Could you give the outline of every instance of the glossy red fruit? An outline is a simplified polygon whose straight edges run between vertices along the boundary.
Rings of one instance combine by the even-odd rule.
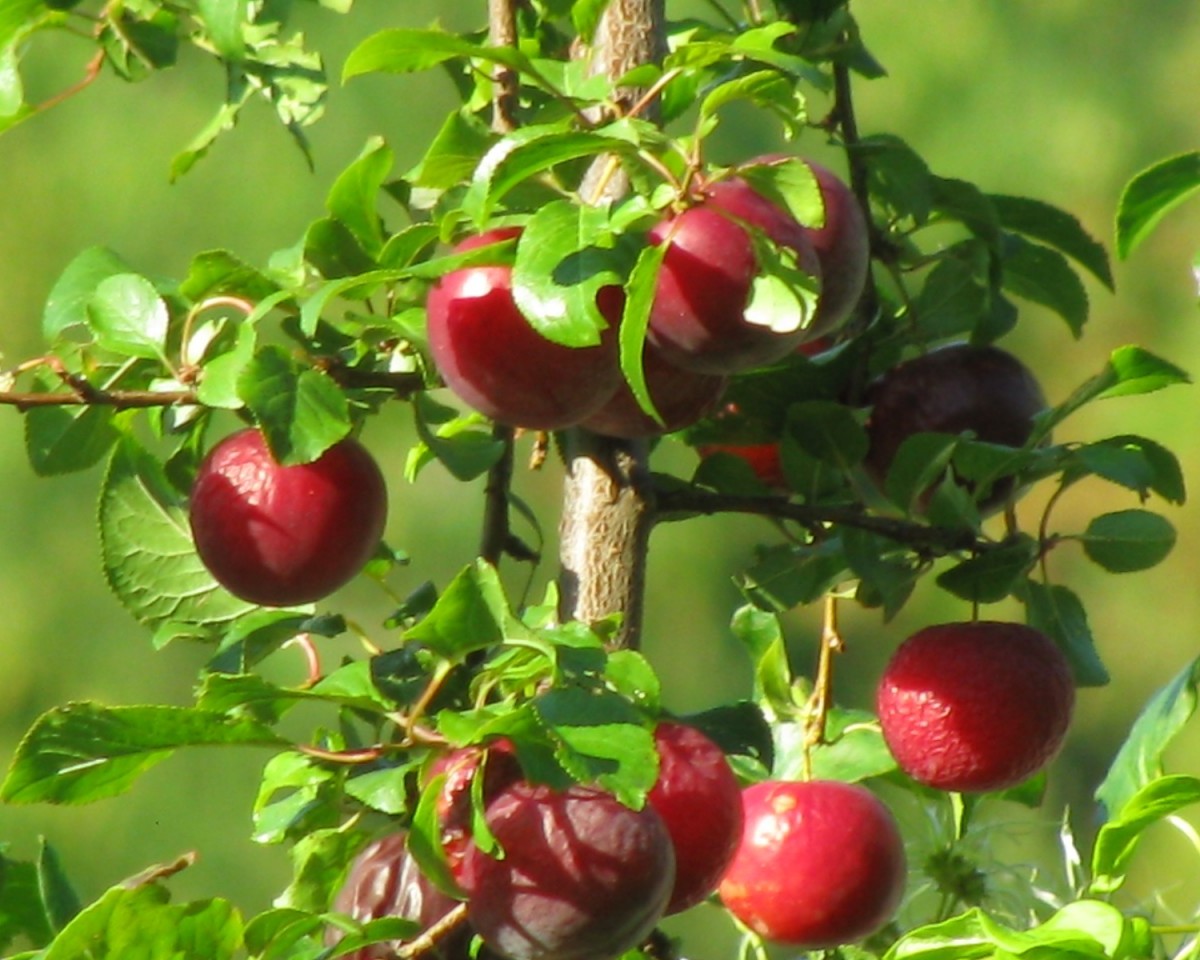
[[[871,935],[891,918],[903,893],[906,865],[903,843],[897,824],[887,807],[865,787],[834,781],[767,781],[744,789],[745,828],[741,845],[719,888],[721,900],[739,920],[766,939],[813,950],[852,943]]]
[[[1047,405],[1040,386],[1027,368],[1016,357],[996,347],[954,343],[895,366],[872,384],[865,398],[872,408],[866,426],[871,445],[863,466],[881,487],[901,444],[916,433],[928,432],[952,434],[972,433],[977,440],[1014,447],[1022,447],[1032,434],[1035,418]],[[1012,482],[1001,481],[980,501],[981,509],[992,509],[1004,502],[1012,491]]]
[[[861,297],[868,278],[870,261],[869,230],[861,206],[845,182],[827,168],[811,161],[805,161],[815,176],[821,192],[825,215],[822,227],[809,229],[808,234],[820,262],[822,283],[819,303],[809,336],[818,337],[840,327],[848,318]]]
[[[459,902],[437,890],[420,871],[407,849],[406,834],[402,831],[387,835],[371,843],[356,857],[331,907],[333,911],[345,914],[362,923],[386,917],[396,917],[413,921],[423,930],[440,920],[456,907]],[[472,931],[466,924],[440,941],[429,955],[440,960],[469,960]],[[344,956],[349,960],[384,960],[393,956],[405,944],[401,941],[388,941],[362,948]],[[341,940],[342,933],[330,926],[325,935],[326,946],[333,946]]]
[[[876,705],[885,739],[900,768],[918,782],[944,790],[970,792],[1001,790],[1019,784],[1045,766],[1059,750],[1070,723],[1075,696],[1070,666],[1059,648],[1041,632],[1021,624],[981,621],[930,626],[909,637],[892,656],[877,687]]]
[[[777,245],[792,250],[801,269],[819,278],[821,266],[805,229],[787,212],[761,196],[741,179],[730,179],[710,186],[701,202],[651,229],[651,242],[668,244],[659,276],[647,336],[670,363],[702,373],[730,374],[780,360],[810,336],[797,312],[797,328],[778,332],[747,315],[753,283],[762,270],[752,237],[743,224],[760,230]]]
[[[441,278],[427,297],[427,330],[431,355],[446,384],[472,408],[501,423],[530,429],[551,430],[570,427],[598,409],[612,395],[620,381],[617,359],[615,329],[620,313],[619,289],[598,298],[600,308],[612,325],[599,346],[571,348],[550,341],[537,333],[518,309],[512,295],[511,267],[497,265],[462,268]],[[469,238],[454,248],[457,253],[518,236],[519,228],[500,228]]]
[[[503,859],[493,858],[472,844],[465,859],[464,884],[470,895],[467,917],[488,946],[513,960],[609,960],[642,942],[662,915],[670,896],[674,875],[674,855],[671,840],[660,817],[649,806],[634,812],[604,791],[577,785],[563,791],[519,781],[499,793],[488,806],[485,822],[505,853]]]
[[[611,398],[599,410],[583,420],[580,425],[598,434],[628,439],[657,436],[677,431],[694,423],[706,416],[716,408],[728,384],[727,377],[683,369],[666,361],[658,350],[647,344],[643,354],[644,372],[649,393],[661,418],[662,423],[642,411],[627,383],[623,381]]]
[[[658,779],[646,801],[661,817],[673,842],[676,865],[674,885],[666,910],[667,914],[677,913],[699,903],[715,891],[741,840],[743,817],[740,787],[720,747],[693,726],[665,721],[656,727],[655,736],[660,764]]]
[[[311,463],[283,466],[275,460],[259,430],[247,428],[224,439],[211,450],[198,470],[190,501],[190,525],[199,557],[218,583],[248,602],[271,606],[302,605],[326,597],[358,573],[377,548],[386,523],[387,489],[380,469],[366,449],[352,438],[340,441]]]

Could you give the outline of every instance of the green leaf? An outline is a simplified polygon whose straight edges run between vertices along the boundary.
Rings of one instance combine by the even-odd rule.
[[[392,28],[372,35],[355,47],[346,58],[342,75],[343,82],[364,74],[379,72],[403,74],[426,70],[452,59],[475,59],[501,64],[520,71],[529,71],[529,60],[513,48],[504,46],[490,47],[474,43],[457,35],[438,30],[426,30],[403,28]]]
[[[1164,216],[1200,189],[1200,150],[1163,160],[1141,171],[1128,182],[1119,200],[1116,221],[1116,239],[1118,255],[1123,259],[1128,257],[1153,230]]]
[[[856,782],[896,770],[896,763],[883,739],[882,733],[874,717],[865,711],[849,711],[835,708],[828,714],[825,741],[811,749],[811,778]],[[776,757],[771,776],[777,779],[805,779],[810,773],[805,761],[807,731],[803,722],[788,722],[775,725],[774,732]]]
[[[51,928],[42,889],[41,875],[37,864],[10,859],[0,850],[0,951],[6,948],[18,937],[22,937],[35,947],[41,947],[50,942],[57,929]]]
[[[632,393],[642,410],[660,420],[649,393],[643,363],[643,351],[656,289],[656,282],[667,248],[667,244],[653,244],[645,247],[640,251],[631,271],[626,288],[626,299],[618,333],[621,371]]]
[[[53,406],[34,407],[27,412],[24,419],[26,450],[32,467],[39,476],[53,476],[87,469],[105,457],[119,438],[120,432],[114,424],[116,412],[112,407],[94,405],[77,407]]]
[[[786,429],[801,449],[820,461],[845,469],[859,462],[865,457],[869,447],[869,440],[865,430],[852,409],[842,404],[830,401],[815,400],[794,404],[788,409]]]
[[[1111,894],[1123,884],[1128,865],[1144,832],[1149,826],[1187,806],[1200,802],[1200,779],[1191,776],[1173,775],[1153,780],[1128,799],[1116,814],[1102,826],[1097,836],[1093,852],[1091,892],[1099,894]]]
[[[100,284],[108,278],[128,274],[130,267],[119,255],[107,248],[98,246],[87,249],[74,258],[55,282],[45,305],[42,324],[43,335],[52,344],[69,333],[89,326],[88,306]]]
[[[898,447],[889,467],[885,483],[887,494],[895,503],[910,511],[919,505],[919,500],[944,476],[959,442],[959,438],[945,434],[921,432],[907,437]]]
[[[482,560],[478,560],[463,569],[445,589],[428,615],[404,634],[404,640],[421,643],[449,661],[459,662],[470,652],[500,643],[508,635],[511,628],[520,626],[510,612],[500,580],[494,567]]]
[[[239,297],[256,303],[278,293],[280,287],[264,274],[227,250],[217,249],[200,252],[192,258],[186,278],[179,284],[179,294],[186,299],[198,304],[210,298],[224,295]]]
[[[311,832],[298,841],[292,851],[293,881],[275,902],[275,906],[316,912],[325,910],[337,892],[345,864],[350,861],[363,845],[362,834],[342,829],[322,829]]]
[[[1081,281],[1064,256],[1056,250],[1015,237],[1009,237],[1003,260],[1003,284],[1006,289],[1018,296],[1051,309],[1064,319],[1074,336],[1079,337],[1088,318],[1089,304],[1086,291]]]
[[[168,893],[156,883],[131,888],[113,887],[81,913],[60,935],[45,953],[44,960],[128,960],[135,957],[164,958],[175,960],[233,960],[242,945],[242,923],[239,911],[226,901],[217,899],[175,905],[167,903]]]
[[[138,621],[154,627],[170,622],[212,624],[225,623],[255,608],[220,588],[196,555],[186,514],[157,459],[126,436],[114,451],[101,489],[99,511],[102,558],[106,579],[119,600]]]
[[[658,771],[658,757],[652,732],[646,726],[642,715],[622,696],[607,691],[593,692],[576,687],[552,689],[533,700],[534,709],[548,731],[566,750],[555,751],[562,766],[578,780],[597,783],[614,794],[624,804],[636,808],[644,805],[646,793],[654,786]]]
[[[264,432],[272,452],[282,465],[312,462],[331,446],[347,436],[351,428],[348,403],[344,393],[329,376],[296,360],[282,346],[268,345],[259,349],[238,379],[238,393]]]
[[[928,337],[940,339],[970,333],[987,314],[988,302],[988,289],[979,281],[974,264],[955,256],[950,256],[940,261],[929,273],[913,304],[913,309],[921,329]]]
[[[792,675],[783,634],[778,618],[773,614],[745,605],[735,613],[731,625],[734,635],[748,649],[754,665],[754,698],[763,708],[768,717],[787,715],[793,708],[791,689]]]
[[[1106,250],[1103,245],[1088,234],[1078,219],[1060,208],[1032,198],[1003,195],[989,195],[1002,227],[1046,244],[1064,253],[1086,269],[1111,290],[1115,286]]]
[[[487,472],[504,455],[505,443],[496,438],[490,429],[484,429],[482,419],[474,413],[456,417],[456,410],[439,405],[425,393],[418,393],[413,398],[413,408],[417,433],[427,450],[459,481],[469,481]],[[406,470],[409,480],[413,479],[424,462],[420,448],[414,447],[410,452],[410,461]],[[447,420],[447,415],[452,418],[431,431],[429,424]]]
[[[600,209],[563,200],[542,206],[526,224],[518,242],[512,272],[512,290],[514,301],[536,331],[553,342],[572,347],[592,346],[600,343],[602,331],[608,324],[597,303],[597,295],[601,288],[621,284],[622,258],[613,250],[606,211]]]
[[[37,875],[40,898],[51,930],[56,932],[62,930],[82,910],[82,903],[68,878],[56,852],[43,838],[37,864]]]
[[[417,186],[445,190],[470,179],[482,157],[497,139],[497,134],[465,108],[450,113],[417,166],[406,175],[406,179]]]
[[[13,804],[44,802],[70,804],[86,803],[125,792],[143,772],[170,756],[177,749],[187,746],[243,745],[282,746],[288,742],[265,726],[245,719],[233,719],[213,712],[164,706],[108,707],[82,701],[43,713],[20,743],[0,792],[0,799]]]
[[[332,216],[348,228],[368,256],[377,261],[385,242],[382,222],[377,210],[377,202],[382,187],[395,162],[393,152],[377,137],[372,137],[359,155],[336,179],[326,198],[326,206]]]
[[[223,59],[235,61],[245,57],[246,45],[242,35],[242,29],[248,18],[247,14],[248,0],[197,0],[197,11],[201,20],[205,26],[217,52]]]
[[[1170,744],[1196,712],[1200,682],[1200,658],[1189,664],[1151,698],[1143,708],[1095,794],[1108,818],[1115,817],[1138,793],[1163,775],[1162,757]]]
[[[1021,535],[999,547],[963,561],[938,576],[937,584],[956,596],[974,603],[988,603],[997,602],[1011,595],[1036,562],[1038,555],[1037,543],[1033,538]]]
[[[169,322],[169,315],[165,304],[152,283],[145,278],[134,274],[119,274],[100,281],[88,305],[87,313],[97,343],[104,348],[123,355],[150,359],[163,358]]]
[[[1070,588],[1055,584],[1046,584],[1029,579],[1016,592],[1026,607],[1026,623],[1051,637],[1062,649],[1070,662],[1076,684],[1080,686],[1099,686],[1108,684],[1110,677],[1099,656],[1083,604]]]
[[[742,574],[741,590],[755,606],[763,610],[781,613],[800,605],[816,601],[847,576],[848,564],[840,539],[832,538],[811,546],[799,547],[783,545],[759,551],[756,563]]]
[[[1110,572],[1117,573],[1138,571],[1155,566],[1169,554],[1175,543],[1176,535],[1173,525],[1161,515],[1142,510],[1131,509],[1104,514],[1092,520],[1081,538],[1086,554],[1091,560]]]

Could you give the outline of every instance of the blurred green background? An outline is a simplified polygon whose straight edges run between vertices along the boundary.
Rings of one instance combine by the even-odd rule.
[[[453,100],[442,76],[368,77],[332,90],[327,118],[310,132],[317,164],[312,172],[264,108],[256,108],[181,183],[168,184],[168,163],[217,108],[223,80],[214,64],[186,55],[177,67],[135,88],[109,79],[0,137],[0,344],[5,366],[38,354],[41,307],[57,274],[85,246],[107,243],[144,272],[180,277],[194,252],[223,246],[254,263],[295,242],[321,208],[328,183],[374,133],[383,135],[406,170]],[[891,76],[856,86],[861,129],[905,137],[939,174],[967,179],[990,191],[1039,197],[1075,213],[1108,246],[1117,197],[1131,175],[1159,158],[1200,147],[1200,4],[1187,0],[1015,3],[996,0],[854,1],[864,36]],[[99,472],[38,481],[25,461],[21,416],[9,408],[0,421],[0,764],[39,714],[67,701],[187,703],[203,651],[183,646],[152,653],[147,636],[109,596],[100,571],[94,512]],[[249,814],[264,754],[197,751],[167,760],[126,796],[78,809],[0,807],[0,838],[17,857],[31,857],[42,834],[58,848],[86,898],[146,866],[195,848],[200,862],[172,882],[180,897],[227,895],[249,912],[264,908],[287,881],[285,854],[251,843]],[[1193,505],[1161,508],[1179,528],[1180,546],[1161,568],[1123,577],[1100,574],[1072,548],[1053,554],[1052,572],[1082,595],[1113,683],[1081,694],[1069,745],[1053,770],[1050,816],[1067,801],[1081,835],[1094,829],[1090,795],[1143,701],[1198,653],[1200,522]],[[730,578],[773,531],[766,523],[723,517],[664,527],[653,536],[645,649],[663,674],[669,705],[683,710],[710,706],[748,691],[748,669],[726,626],[739,600]],[[1191,259],[1200,247],[1199,201],[1172,214],[1130,261],[1116,264],[1117,294],[1090,282],[1094,314],[1082,342],[1075,342],[1059,319],[1031,307],[1005,345],[1024,358],[1055,401],[1100,367],[1115,346],[1136,342],[1200,373],[1200,339]],[[427,577],[442,583],[476,551],[480,489],[454,484],[436,467],[408,486],[400,473],[410,434],[406,410],[399,404],[369,426],[365,438],[393,477],[389,542],[413,555],[413,567],[393,579],[400,594]],[[1195,396],[1188,387],[1094,405],[1063,430],[1078,441],[1137,431],[1175,449],[1193,481],[1200,473]],[[847,654],[839,661],[839,699],[864,706],[882,659],[909,631],[933,621],[967,617],[970,611],[928,587],[888,626],[874,613],[846,612]],[[349,18],[308,10],[300,24],[325,54],[333,78],[356,41],[385,25],[482,24],[483,0],[361,2]],[[1186,917],[1200,901],[1200,854],[1179,854],[1178,837],[1163,826],[1143,852],[1124,903],[1155,903]],[[31,52],[29,83],[35,101],[76,81],[90,52],[81,44],[52,38]],[[1057,513],[1057,528],[1069,533],[1097,513],[1136,505],[1132,495],[1096,484],[1077,489]],[[746,117],[718,135],[722,156],[748,156],[779,146],[765,122]],[[539,509],[552,559],[558,472],[552,464],[540,476],[520,475],[519,488]],[[375,632],[390,604],[371,584],[353,584],[336,601]],[[797,664],[806,668],[814,655],[815,618],[803,610],[786,621]],[[1170,753],[1173,770],[1200,775],[1200,734],[1191,729]],[[707,947],[688,950],[694,960],[727,955],[728,934],[713,927]],[[692,454],[668,444],[659,453],[663,467],[690,470]],[[1033,518],[1047,492],[1036,489],[1020,507]],[[670,14],[703,13],[704,5],[669,1]],[[1000,604],[986,615],[1019,618],[1020,609]],[[798,149],[823,154],[819,136]],[[554,571],[548,558],[536,588]]]

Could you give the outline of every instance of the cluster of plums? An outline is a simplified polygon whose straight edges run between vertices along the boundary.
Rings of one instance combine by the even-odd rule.
[[[433,763],[430,774],[444,776],[436,805],[447,862],[466,902],[465,920],[437,945],[442,960],[466,960],[473,937],[479,936],[483,955],[514,960],[605,960],[641,944],[663,916],[685,910],[714,894],[743,924],[769,940],[814,950],[860,941],[888,922],[900,902],[906,879],[905,849],[897,822],[884,803],[862,785],[829,780],[765,780],[741,789],[719,747],[696,728],[668,720],[655,729],[661,771],[644,807],[634,811],[601,789],[579,784],[561,791],[529,782],[507,743],[454,750]],[[972,792],[998,790],[1019,784],[1043,767],[1059,749],[1070,719],[1075,691],[1065,658],[1049,638],[1030,628],[1011,623],[971,622],[939,625],[916,633],[897,649],[878,686],[877,705],[885,738],[903,772],[933,788]],[[373,842],[353,863],[332,908],[361,922],[398,915],[428,928],[457,904],[421,875],[399,831]],[[487,832],[500,848],[483,850],[472,837],[473,797],[482,799]],[[353,960],[387,956],[395,944],[362,948]]]
[[[446,384],[470,406],[499,422],[529,429],[552,430],[578,425],[602,434],[627,438],[673,432],[713,412],[726,389],[728,376],[780,360],[802,345],[841,325],[858,301],[867,277],[869,250],[865,217],[849,188],[829,170],[810,162],[826,212],[822,227],[806,227],[739,177],[709,183],[689,207],[664,218],[649,231],[649,242],[665,246],[649,319],[643,365],[648,391],[662,422],[643,412],[619,373],[616,336],[625,299],[619,286],[602,288],[595,303],[609,324],[596,346],[576,348],[560,345],[538,335],[520,311],[512,293],[512,269],[502,265],[465,267],[445,275],[430,292],[426,305],[429,350]],[[780,324],[753,308],[753,288],[762,271],[760,234],[793,259],[800,270],[820,281],[822,293],[810,317],[798,299],[791,322]],[[520,236],[520,227],[494,229],[461,242],[458,253]]]

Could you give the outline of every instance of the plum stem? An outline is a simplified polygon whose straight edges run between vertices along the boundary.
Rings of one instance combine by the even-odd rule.
[[[398,950],[392,951],[391,956],[397,960],[412,960],[433,950],[439,942],[466,922],[467,903],[463,902],[456,906],[417,937]]]
[[[812,749],[827,742],[826,738],[828,715],[833,699],[833,671],[834,656],[844,651],[845,645],[838,624],[838,598],[832,594],[827,594],[824,599],[822,624],[816,676],[812,693],[805,708],[805,733],[803,759],[804,780],[812,780]]]

